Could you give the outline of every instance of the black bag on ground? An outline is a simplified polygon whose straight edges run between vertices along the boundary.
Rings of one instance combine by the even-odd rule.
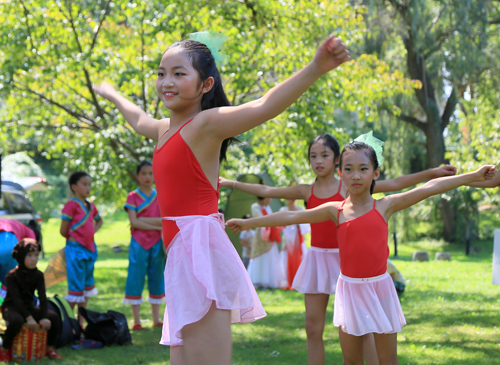
[[[53,298],[48,298],[48,308],[57,314],[58,314],[61,320],[61,330],[56,339],[55,346],[57,348],[65,346],[71,344],[80,339],[81,334],[81,330],[80,326],[78,322],[74,317],[73,311],[66,300],[56,294]]]
[[[88,323],[84,333],[85,338],[101,342],[107,346],[115,344],[122,345],[132,343],[127,321],[125,315],[119,312],[110,310],[106,313],[97,312],[80,307],[79,310],[80,314],[85,318]]]

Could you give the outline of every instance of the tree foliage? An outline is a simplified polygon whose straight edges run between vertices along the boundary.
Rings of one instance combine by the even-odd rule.
[[[433,167],[449,162],[460,165],[459,161],[446,159],[446,142],[454,139],[453,133],[460,118],[459,109],[464,109],[464,98],[468,90],[476,90],[483,81],[485,75],[498,67],[496,55],[499,49],[498,36],[492,38],[492,29],[498,21],[498,0],[476,2],[457,0],[383,0],[377,1],[368,0],[357,2],[366,6],[369,12],[365,18],[370,31],[367,35],[364,51],[375,54],[396,69],[405,70],[405,76],[421,82],[422,88],[415,88],[413,98],[395,98],[396,107],[389,105],[384,107],[389,122],[396,120],[403,125],[410,126],[406,133],[406,140],[410,139],[411,150],[402,146],[405,156],[416,150],[420,150],[426,154],[426,167]],[[457,229],[458,219],[456,205],[450,195],[445,195],[439,204],[444,225],[444,237],[448,240],[456,238],[460,233]],[[474,160],[473,155],[466,155],[465,159]]]
[[[185,38],[190,32],[211,29],[228,34],[228,40],[222,51],[230,56],[229,62],[221,68],[227,93],[232,104],[240,104],[257,98],[311,60],[318,44],[330,33],[335,33],[351,46],[361,42],[366,32],[364,21],[365,8],[351,5],[347,0],[323,1],[290,0],[270,1],[259,0],[229,1],[199,0],[170,2],[109,0],[75,1],[8,0],[0,2],[0,95],[3,100],[0,115],[3,146],[10,152],[26,149],[40,153],[63,171],[86,170],[92,175],[97,196],[102,201],[121,203],[125,198],[125,190],[132,189],[134,165],[141,159],[152,159],[153,142],[134,133],[113,106],[98,98],[92,88],[93,83],[107,80],[156,119],[168,116],[168,111],[161,105],[154,89],[155,71],[164,50],[174,41]],[[310,180],[305,155],[307,142],[320,132],[334,132],[341,142],[346,142],[351,133],[365,130],[360,122],[351,125],[350,120],[374,122],[377,115],[377,102],[397,93],[410,93],[415,85],[399,71],[393,71],[375,56],[358,54],[356,60],[323,78],[290,109],[274,120],[240,137],[244,144],[232,149],[228,167],[233,174],[259,168],[268,169],[282,180]]]

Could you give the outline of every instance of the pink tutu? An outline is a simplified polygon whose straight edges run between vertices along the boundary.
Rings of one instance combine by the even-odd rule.
[[[391,276],[387,273],[376,277],[368,278],[351,278],[340,274],[338,281],[334,309],[334,325],[341,328],[344,332],[351,335],[360,336],[369,333],[377,333],[384,334],[400,332],[406,322]]]
[[[307,252],[300,265],[293,281],[292,287],[299,292],[306,294],[335,294],[337,281],[340,271],[339,249],[325,249],[312,246]]]
[[[166,307],[164,317],[164,322],[160,344],[174,346],[182,345],[182,328],[187,325],[198,321],[204,317],[214,301],[218,309],[231,310],[231,323],[248,323],[267,316],[265,312],[240,258],[224,230],[223,216],[219,214],[213,214],[209,216],[198,215],[177,217],[167,217],[162,219],[174,220],[179,228],[179,232],[170,244],[164,273],[165,279]]]

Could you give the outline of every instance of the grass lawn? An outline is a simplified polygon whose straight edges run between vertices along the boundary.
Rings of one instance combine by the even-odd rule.
[[[392,260],[407,279],[407,289],[401,300],[408,324],[399,335],[398,350],[400,364],[472,364],[477,365],[500,364],[500,288],[491,284],[492,268],[492,242],[480,242],[473,245],[481,248],[478,254],[467,257],[462,247],[452,245],[444,247],[439,242],[422,241],[399,246],[399,257]],[[272,290],[258,292],[268,314],[266,318],[251,324],[233,326],[233,364],[307,364],[303,295],[293,291]],[[89,302],[89,309],[100,311],[112,309],[125,313],[131,326],[132,316],[130,306],[120,304],[123,298],[128,260],[129,229],[126,215],[121,213],[105,219],[103,227],[96,237],[99,253],[95,274],[99,295]],[[70,364],[168,364],[169,354],[168,347],[158,345],[161,333],[159,328],[151,328],[149,303],[144,303],[142,313],[144,331],[132,332],[133,346],[116,346],[95,350],[73,350],[68,347],[59,350],[64,359],[56,362],[61,365]],[[342,364],[342,359],[337,330],[332,324],[333,312],[333,296],[328,309],[325,331],[326,364]],[[53,219],[43,224],[46,258],[38,266],[42,270],[46,267],[48,260],[56,251],[64,246],[64,240],[58,233],[60,221]],[[429,250],[431,262],[411,262],[412,251]],[[452,252],[452,262],[433,261],[434,254],[439,251]],[[57,294],[66,295],[66,281],[48,289],[49,295]],[[118,245],[124,250],[119,253],[113,252],[112,247]],[[40,361],[39,365],[56,363],[52,361]]]

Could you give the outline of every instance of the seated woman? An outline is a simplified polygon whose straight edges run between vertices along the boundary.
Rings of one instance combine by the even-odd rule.
[[[53,347],[61,327],[61,323],[58,315],[48,309],[44,278],[43,273],[37,269],[38,260],[41,247],[36,240],[29,238],[24,238],[16,244],[12,253],[12,257],[17,260],[18,266],[10,271],[6,277],[7,295],[2,306],[2,311],[3,317],[8,324],[3,340],[3,346],[0,347],[0,361],[10,361],[10,355],[9,350],[17,333],[21,331],[23,325],[27,322],[29,330],[36,331],[38,325],[48,331],[47,348],[47,356],[52,359],[61,359]],[[34,296],[35,290],[37,290],[40,306],[34,306]]]

